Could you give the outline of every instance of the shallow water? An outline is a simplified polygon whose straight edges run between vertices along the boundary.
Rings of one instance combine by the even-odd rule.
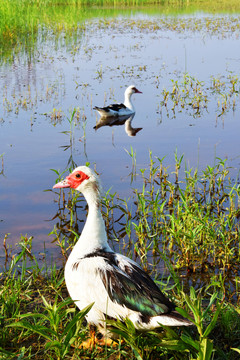
[[[116,17],[114,21],[108,20],[104,24],[97,19],[86,23],[86,29],[73,41],[63,34],[57,40],[49,29],[39,29],[38,42],[31,56],[19,53],[12,63],[3,63],[0,69],[1,87],[0,92],[0,155],[3,154],[3,163],[0,193],[1,211],[0,215],[1,239],[9,232],[8,243],[13,244],[23,235],[34,236],[33,245],[35,252],[42,251],[45,243],[49,260],[59,255],[49,233],[58,219],[52,220],[58,209],[54,193],[49,191],[55,182],[56,174],[49,169],[65,170],[74,162],[79,165],[89,162],[101,175],[104,190],[117,191],[121,197],[127,198],[138,183],[131,184],[130,172],[132,165],[132,160],[125,150],[130,151],[131,147],[136,151],[137,170],[149,165],[149,150],[160,159],[165,156],[164,164],[174,170],[174,153],[176,149],[179,156],[184,154],[184,166],[202,169],[215,163],[216,157],[229,159],[227,163],[231,168],[231,177],[237,180],[240,158],[239,134],[240,130],[239,92],[228,98],[226,111],[221,115],[222,95],[211,92],[212,76],[228,84],[228,76],[239,76],[239,29],[228,32],[205,27],[208,20],[214,18],[201,14],[176,17],[176,28],[161,26],[153,29],[150,24],[161,25],[162,17],[138,14],[128,18]],[[144,93],[133,96],[136,113],[131,126],[143,128],[135,137],[128,137],[123,126],[101,127],[96,132],[93,128],[99,117],[92,109],[94,105],[101,106],[110,102],[123,101],[124,88],[133,83]],[[187,104],[183,109],[179,104],[174,113],[171,109],[172,103],[168,102],[167,108],[161,105],[163,98],[162,90],[172,91],[174,81],[181,85],[185,73],[203,83],[202,88],[208,99],[206,108],[201,108],[199,114]],[[220,15],[221,22],[239,24],[240,19],[236,16]],[[69,120],[75,107],[79,116],[71,134]],[[178,24],[198,24],[197,28],[184,29]],[[165,17],[164,22],[174,23],[174,17]],[[42,32],[49,31],[49,36],[42,36]],[[225,87],[225,95],[230,92]],[[240,89],[239,80],[236,86]],[[214,21],[219,18],[215,14]],[[236,106],[232,104],[234,97]]]

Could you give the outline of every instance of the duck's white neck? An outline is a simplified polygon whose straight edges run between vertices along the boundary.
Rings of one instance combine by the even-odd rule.
[[[80,237],[73,249],[70,257],[81,257],[92,252],[97,249],[104,249],[110,251],[112,251],[108,244],[104,221],[103,220],[100,207],[100,200],[98,188],[92,189],[94,188],[90,187],[85,189],[83,194],[88,204],[88,216]]]
[[[128,108],[132,110],[134,113],[135,111],[135,109],[133,104],[131,100],[132,93],[127,91],[125,93],[124,105]]]
[[[131,119],[127,119],[125,123],[125,130],[127,133],[131,132],[132,128],[133,129],[131,125],[132,121],[132,117]]]

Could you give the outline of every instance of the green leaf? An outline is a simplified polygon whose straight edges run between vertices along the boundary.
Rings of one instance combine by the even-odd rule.
[[[189,320],[193,322],[193,324],[197,325],[195,321],[193,319],[184,309],[176,307],[176,308],[175,310],[181,315]]]
[[[239,353],[240,355],[240,349],[238,348],[230,348],[233,350]]]
[[[77,322],[83,319],[90,310],[92,307],[94,303],[92,303],[79,312],[71,321],[65,328],[62,335],[64,336],[69,333],[70,330],[74,327]]]
[[[218,303],[217,308],[213,317],[213,318],[210,323],[205,330],[202,337],[207,338],[210,333],[213,329],[215,325],[219,315],[221,308],[219,304]]]
[[[183,341],[188,344],[190,345],[198,351],[199,351],[200,347],[200,346],[199,342],[194,340],[188,336],[184,334],[182,334],[181,337],[182,341]]]
[[[142,356],[141,356],[137,350],[132,347],[132,349],[134,353],[137,360],[144,360]]]
[[[27,313],[25,314],[20,314],[20,316],[19,316],[21,320],[28,317],[35,318],[41,318],[45,320],[48,320],[48,318],[45,314],[37,313]]]
[[[50,329],[44,326],[40,326],[38,325],[36,326],[29,323],[25,321],[21,321],[7,325],[7,327],[24,328],[30,331],[38,334],[42,336],[46,339],[51,341],[52,339],[50,335],[50,334],[55,336],[57,334]]]
[[[9,355],[9,356],[13,354],[12,353],[4,349],[0,346],[0,354]]]
[[[167,338],[172,339],[179,339],[179,337],[175,330],[172,328],[168,326],[167,326],[159,325],[164,328],[166,333]]]
[[[51,348],[57,348],[61,350],[62,349],[62,345],[59,341],[55,340],[53,341],[48,342],[45,346],[46,351],[47,350]]]
[[[184,295],[184,296],[188,306],[194,315],[195,318],[195,320],[198,314],[198,310],[193,302],[187,294]]]
[[[51,303],[50,305],[42,294],[41,296],[42,300],[46,308],[52,308]]]
[[[178,351],[184,351],[190,349],[188,348],[190,347],[186,346],[186,342],[184,342],[180,339],[181,340],[172,339],[174,340],[163,340],[160,344],[161,347],[171,350]]]
[[[206,339],[202,339],[200,346],[201,348],[199,360],[210,360],[212,355],[213,349],[213,345],[212,340],[204,338]]]
[[[202,318],[204,319],[206,316],[210,308],[218,295],[217,293],[214,293],[211,297],[210,301],[206,309],[203,313]]]

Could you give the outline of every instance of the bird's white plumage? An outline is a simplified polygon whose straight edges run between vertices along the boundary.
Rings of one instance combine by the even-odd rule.
[[[99,114],[103,117],[116,117],[129,116],[135,113],[135,109],[131,98],[134,93],[141,93],[134,85],[130,85],[125,91],[124,96],[124,103],[117,103],[102,107],[95,106],[94,109],[99,112]]]
[[[192,324],[187,320],[183,318],[174,311],[175,305],[166,298],[157,287],[150,277],[141,269],[139,265],[132,260],[120,254],[113,252],[108,244],[104,221],[101,214],[100,203],[100,188],[98,179],[94,173],[88,167],[78,167],[63,181],[55,185],[54,188],[71,187],[82,192],[88,204],[88,215],[84,228],[80,237],[73,249],[67,261],[65,268],[65,278],[67,287],[70,295],[80,310],[94,302],[94,304],[87,315],[87,319],[89,323],[104,327],[106,315],[111,318],[120,319],[129,318],[137,329],[148,330],[158,327],[161,324],[171,326],[187,326]]]
[[[118,318],[126,318],[129,314],[129,309],[111,301],[101,279],[98,270],[102,269],[104,272],[107,268],[103,260],[97,257],[93,258],[87,258],[81,261],[76,272],[71,270],[72,263],[67,263],[65,270],[65,278],[68,290],[71,297],[76,303],[80,310],[91,303],[88,301],[94,302],[94,305],[87,315],[88,322],[97,325],[104,322],[105,314],[111,317]]]

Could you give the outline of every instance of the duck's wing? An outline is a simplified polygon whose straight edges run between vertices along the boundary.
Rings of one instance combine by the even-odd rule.
[[[126,109],[126,106],[122,103],[119,104],[119,103],[115,104],[112,104],[108,106],[108,108],[114,111],[119,111],[123,109]]]
[[[105,107],[99,107],[95,106],[93,109],[98,111],[107,112],[105,113],[113,111],[115,112],[119,112],[121,110],[126,109],[126,106],[122,103],[117,103],[115,104],[111,104]]]
[[[107,267],[99,269],[100,277],[111,300],[134,311],[140,312],[143,315],[150,316],[154,316],[170,312],[175,308],[175,305],[162,293],[154,282],[147,273],[142,270],[136,263],[125,257],[119,254],[113,253],[109,253],[104,255]]]

